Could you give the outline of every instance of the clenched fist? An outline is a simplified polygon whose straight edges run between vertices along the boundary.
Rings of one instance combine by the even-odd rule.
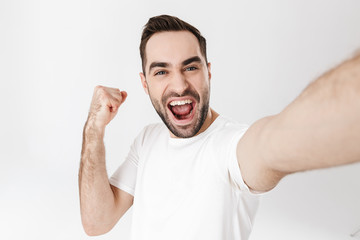
[[[116,88],[112,88],[101,86],[96,86],[93,95],[89,113],[88,121],[91,121],[94,126],[103,130],[107,124],[115,117],[120,106],[125,100],[127,96],[127,93]]]

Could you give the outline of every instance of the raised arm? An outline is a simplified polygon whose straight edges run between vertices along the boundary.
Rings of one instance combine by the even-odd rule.
[[[103,139],[106,125],[114,118],[120,105],[125,101],[127,95],[126,92],[121,92],[117,89],[97,86],[94,91],[93,97],[87,122],[84,127],[83,136],[83,143],[81,155],[81,160],[79,174],[79,187],[81,215],[83,225],[85,232],[89,235],[99,235],[108,232],[117,222],[120,218],[130,207],[133,201],[133,196],[109,184],[105,163],[105,149]]]
[[[326,73],[308,86],[294,101],[279,114],[261,119],[252,125],[238,144],[237,155],[239,164],[244,180],[251,189],[261,191],[271,190],[286,174],[307,170],[335,166],[360,161],[360,54],[344,62],[335,68]]]

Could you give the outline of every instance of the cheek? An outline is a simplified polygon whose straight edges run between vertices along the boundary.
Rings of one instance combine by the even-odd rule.
[[[203,81],[199,81],[195,86],[195,87],[200,94],[203,94],[209,91],[210,87],[210,83],[207,79],[203,79]]]
[[[161,102],[161,100],[164,94],[165,94],[166,88],[167,87],[162,84],[158,83],[151,83],[153,84],[149,84],[148,87],[149,92],[151,95],[151,97]]]
[[[194,78],[194,82],[196,85],[198,89],[204,89],[209,88],[210,82],[208,75],[208,73],[206,72],[201,72],[200,74],[195,77],[197,78]]]

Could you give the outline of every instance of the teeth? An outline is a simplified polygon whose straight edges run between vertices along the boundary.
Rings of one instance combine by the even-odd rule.
[[[172,106],[181,105],[190,104],[193,102],[191,100],[187,99],[188,100],[177,101],[173,101],[169,104]]]

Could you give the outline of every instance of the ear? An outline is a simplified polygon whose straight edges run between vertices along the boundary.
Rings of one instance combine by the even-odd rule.
[[[210,82],[211,79],[211,64],[209,61],[207,64],[208,72],[208,76]]]
[[[148,88],[148,84],[147,84],[145,75],[141,72],[139,73],[141,80],[142,86],[146,94],[149,94]]]

